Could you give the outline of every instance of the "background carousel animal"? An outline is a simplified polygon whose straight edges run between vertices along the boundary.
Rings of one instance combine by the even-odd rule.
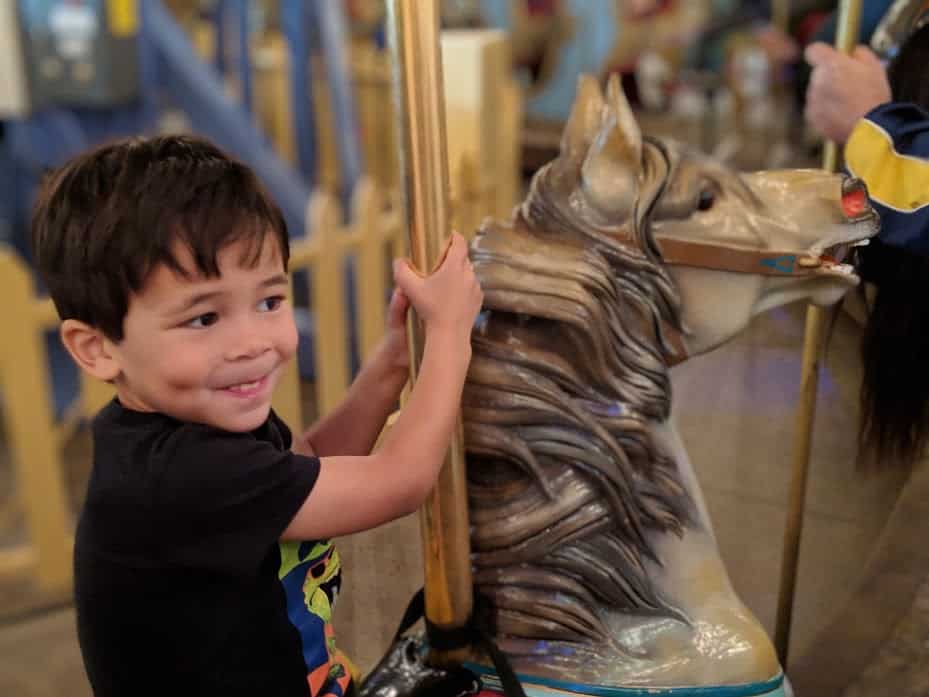
[[[670,367],[689,356],[705,352],[733,337],[758,313],[800,299],[833,304],[858,282],[851,265],[839,263],[849,250],[877,232],[877,221],[860,183],[821,171],[781,171],[741,175],[672,141],[643,138],[617,80],[610,80],[605,97],[595,79],[583,76],[562,140],[560,155],[535,175],[528,195],[510,222],[487,221],[473,243],[471,256],[485,293],[485,313],[473,339],[473,358],[463,398],[475,586],[490,608],[484,621],[531,694],[628,694],[628,689],[720,688],[728,697],[783,694],[782,671],[764,629],[736,596],[721,560],[697,479],[673,424]],[[471,666],[495,684],[489,664],[477,656]]]

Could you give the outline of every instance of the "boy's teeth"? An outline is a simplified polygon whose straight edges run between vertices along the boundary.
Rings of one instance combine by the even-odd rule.
[[[229,389],[244,391],[257,387],[260,381],[256,381],[248,383],[243,383],[233,386]]]

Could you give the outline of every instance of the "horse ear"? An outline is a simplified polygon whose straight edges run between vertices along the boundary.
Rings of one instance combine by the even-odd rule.
[[[640,129],[622,88],[618,75],[613,73],[608,80],[605,106],[602,113],[601,126],[606,134],[609,154],[613,157],[624,161],[632,168],[636,169],[640,167],[642,147],[642,137]]]
[[[597,79],[593,76],[588,74],[581,74],[578,79],[575,101],[567,123],[563,131],[560,148],[561,157],[575,161],[580,165],[599,129],[604,102],[602,92]]]
[[[601,111],[599,131],[586,156],[582,168],[582,180],[585,189],[595,205],[603,211],[612,215],[629,214],[637,194],[639,174],[641,170],[642,140],[641,132],[621,87],[618,77],[614,74],[610,77],[607,88],[606,101]]]

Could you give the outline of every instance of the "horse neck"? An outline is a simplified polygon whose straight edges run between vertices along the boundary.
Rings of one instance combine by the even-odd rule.
[[[676,426],[675,421],[675,406],[672,399],[671,416],[663,422],[656,423],[652,428],[652,434],[654,438],[674,460],[677,465],[681,481],[693,501],[696,511],[697,525],[715,540],[712,524],[699,481]]]

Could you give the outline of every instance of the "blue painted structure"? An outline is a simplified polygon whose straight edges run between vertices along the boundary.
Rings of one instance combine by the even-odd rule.
[[[140,43],[146,98],[165,97],[182,109],[190,120],[193,130],[206,136],[222,148],[234,154],[253,168],[281,208],[292,236],[303,236],[305,229],[305,213],[311,190],[304,179],[293,172],[274,152],[264,137],[255,127],[247,109],[226,96],[220,76],[198,57],[193,47],[162,4],[156,0],[143,3]]]
[[[262,133],[255,127],[249,111],[252,95],[248,50],[250,26],[248,0],[221,0],[216,9],[217,51],[212,65],[200,60],[189,40],[159,0],[140,0],[140,22],[137,44],[140,69],[141,99],[104,109],[62,105],[40,108],[24,119],[0,121],[0,185],[1,233],[28,262],[31,258],[27,237],[29,214],[39,179],[44,173],[98,142],[155,130],[160,109],[168,104],[183,110],[194,129],[251,166],[280,206],[292,237],[307,235],[306,208],[316,178],[315,131],[307,65],[315,37],[325,58],[338,127],[334,129],[343,163],[342,194],[347,200],[361,174],[362,163],[343,41],[344,18],[342,5],[328,0],[282,0],[281,7],[294,70],[291,74],[295,132],[300,151],[300,172],[296,172],[276,155]],[[52,332],[48,342],[56,413],[60,415],[77,393],[77,372]],[[244,95],[243,103],[236,103],[225,94],[220,68],[228,67],[225,58],[225,12],[235,12],[237,55],[236,67]],[[302,328],[301,373],[312,377],[312,318],[306,313],[298,322]]]
[[[570,38],[559,51],[558,61],[549,79],[535,92],[528,94],[524,105],[526,116],[531,120],[562,122],[567,121],[574,100],[578,76],[584,73],[601,74],[620,33],[620,23],[614,0],[561,0],[561,11],[572,19],[572,33]],[[515,20],[512,11],[512,0],[480,0],[482,18],[488,25],[509,32],[513,32]]]

